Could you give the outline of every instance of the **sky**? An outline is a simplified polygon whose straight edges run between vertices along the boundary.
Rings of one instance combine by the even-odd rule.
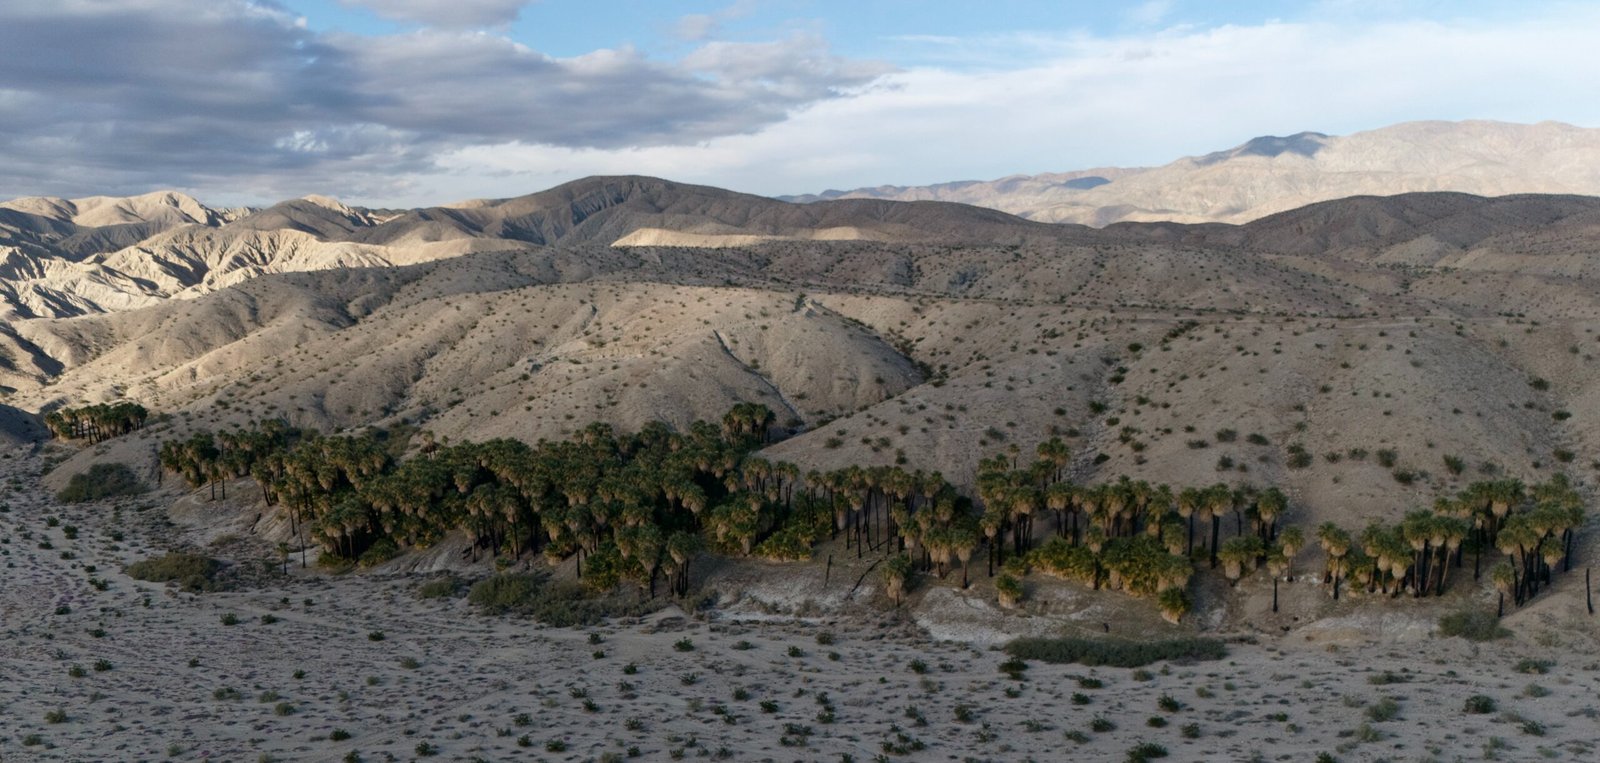
[[[1231,147],[1256,136],[1305,131],[1344,134],[1411,120],[1557,121],[1600,128],[1600,3],[1379,0],[1081,2],[1005,0],[609,0],[5,0],[0,3],[0,197],[126,195],[174,188],[216,205],[259,204],[316,193],[370,206],[412,206],[521,195],[593,174],[646,174],[771,196],[886,184],[913,185],[1111,166],[1148,166]]]

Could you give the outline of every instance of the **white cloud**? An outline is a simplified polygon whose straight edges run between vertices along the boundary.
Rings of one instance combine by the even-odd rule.
[[[180,186],[228,194],[392,192],[414,175],[431,171],[434,156],[464,146],[509,142],[611,148],[694,143],[757,130],[818,99],[834,98],[887,70],[834,55],[819,37],[794,37],[770,43],[709,43],[678,61],[652,59],[631,48],[595,51],[569,58],[551,57],[492,32],[426,28],[403,34],[370,36],[314,34],[283,10],[236,0],[132,0],[127,4],[22,0],[20,5],[0,4],[0,46],[9,60],[0,70],[0,155],[8,157],[0,195],[116,193]],[[249,177],[249,192],[228,187]]]
[[[338,0],[342,5],[364,7],[388,18],[419,23],[433,27],[453,29],[495,27],[509,24],[515,20],[522,9],[534,0]]]
[[[680,17],[673,25],[671,31],[674,36],[681,40],[692,42],[699,42],[713,39],[719,34],[724,23],[750,15],[755,9],[754,0],[737,0],[729,5],[710,13],[691,14]]]
[[[1600,100],[1593,98],[1600,8],[1558,4],[1495,22],[1335,18],[1210,29],[1174,28],[1109,37],[1027,34],[937,42],[945,64],[898,71],[832,53],[823,38],[804,34],[763,42],[704,41],[678,61],[656,60],[628,47],[557,59],[491,33],[431,29],[377,38],[320,35],[297,26],[288,14],[241,2],[133,0],[115,5],[84,0],[0,2],[0,47],[10,56],[0,70],[0,195],[122,193],[177,185],[216,202],[264,201],[318,191],[376,205],[413,205],[484,196],[512,196],[590,174],[649,174],[761,193],[791,193],[889,183],[915,184],[1113,165],[1147,165],[1236,145],[1254,136],[1314,130],[1339,134],[1415,119],[1557,120],[1600,127]]]
[[[588,174],[641,173],[773,195],[882,184],[916,184],[1114,165],[1148,165],[1235,145],[1255,136],[1312,130],[1342,134],[1409,120],[1486,118],[1529,123],[1549,119],[1600,127],[1600,101],[1579,96],[1594,91],[1600,9],[1569,7],[1515,23],[1400,21],[1373,24],[1287,23],[1158,32],[1114,38],[1012,38],[969,41],[971,59],[992,58],[1007,65],[954,70],[923,68],[887,75],[849,98],[820,101],[754,134],[729,136],[694,145],[604,151],[509,144],[453,152],[442,159],[458,182],[491,165],[509,173],[474,195],[510,195]],[[1013,65],[1019,47],[1041,52],[1032,65]],[[468,189],[447,181],[450,191]]]

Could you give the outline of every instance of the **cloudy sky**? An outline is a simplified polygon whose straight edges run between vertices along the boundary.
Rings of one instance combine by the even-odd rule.
[[[1312,130],[1341,134],[1417,119],[1554,120],[1600,128],[1600,7],[1596,3],[1348,0],[1306,2],[962,0],[721,0],[717,2],[546,0],[3,0],[0,11],[0,196],[122,194],[174,187],[216,204],[261,203],[318,192],[377,207],[519,195],[590,174],[644,173],[770,195],[882,184],[915,184],[1104,166],[1148,165],[1236,145],[1254,136]]]

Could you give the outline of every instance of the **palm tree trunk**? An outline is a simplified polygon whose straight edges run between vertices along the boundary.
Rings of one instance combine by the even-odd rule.
[[[1220,517],[1216,515],[1212,515],[1212,536],[1210,554],[1210,566],[1213,570],[1217,567],[1218,561],[1217,553],[1218,547],[1218,539],[1220,528]]]
[[[1448,560],[1449,550],[1445,551],[1446,556],[1446,561],[1438,565],[1439,574],[1437,587],[1435,593],[1436,596],[1442,596],[1443,594],[1449,567]]]
[[[1413,580],[1413,594],[1414,598],[1419,598],[1422,594],[1422,586],[1421,581],[1426,578],[1425,559],[1425,553],[1422,549],[1416,552],[1416,560],[1411,573]]]

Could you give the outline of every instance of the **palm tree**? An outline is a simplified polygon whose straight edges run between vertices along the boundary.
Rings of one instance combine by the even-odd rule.
[[[1163,618],[1174,625],[1179,624],[1182,617],[1190,611],[1192,605],[1185,591],[1181,588],[1167,588],[1157,595],[1157,604]]]
[[[1324,580],[1333,584],[1333,599],[1338,600],[1340,581],[1346,571],[1344,558],[1351,548],[1351,538],[1347,532],[1330,522],[1326,522],[1320,525],[1316,534],[1320,544],[1327,557],[1327,568]]]
[[[1230,539],[1225,543],[1218,554],[1223,563],[1225,576],[1235,585],[1246,571],[1253,567],[1256,559],[1264,553],[1263,545],[1260,537],[1240,535]]]
[[[1294,558],[1300,550],[1304,547],[1305,543],[1303,532],[1299,526],[1291,525],[1281,531],[1278,539],[1285,561],[1285,577],[1291,580],[1293,579],[1292,567]]]
[[[887,594],[897,607],[900,602],[912,573],[912,566],[910,558],[904,554],[896,554],[888,559],[883,566],[882,574]]]
[[[1191,487],[1182,489],[1178,494],[1176,501],[1176,508],[1179,516],[1187,522],[1187,536],[1186,555],[1193,555],[1194,522],[1195,515],[1204,502],[1204,497],[1200,490]]]
[[[1023,597],[1024,589],[1020,580],[1008,573],[1003,573],[994,580],[999,604],[1003,607],[1008,609],[1018,607]]]
[[[963,526],[956,528],[952,528],[951,543],[954,553],[962,566],[962,588],[966,589],[969,585],[968,569],[970,560],[978,544],[977,532],[973,527]]]
[[[1516,588],[1517,576],[1514,567],[1508,561],[1501,561],[1492,567],[1490,571],[1490,577],[1499,593],[1498,600],[1497,617],[1503,617],[1505,595]]]
[[[674,593],[679,596],[687,595],[689,588],[689,575],[690,563],[701,547],[700,538],[694,534],[678,531],[667,538],[666,549],[672,563],[672,569],[675,580]]]
[[[1266,489],[1258,497],[1256,501],[1256,514],[1260,524],[1258,531],[1264,543],[1269,543],[1276,539],[1278,519],[1284,514],[1287,509],[1288,503],[1287,496],[1275,486]]]
[[[1214,570],[1218,563],[1218,550],[1219,544],[1220,522],[1222,515],[1233,508],[1235,492],[1223,484],[1219,483],[1208,489],[1206,499],[1206,508],[1212,524],[1210,552],[1210,565]]]

